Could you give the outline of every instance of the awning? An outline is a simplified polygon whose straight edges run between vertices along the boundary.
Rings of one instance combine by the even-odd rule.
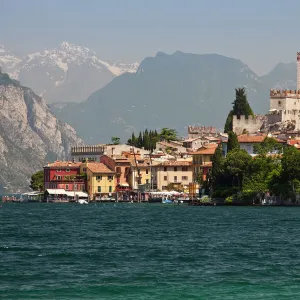
[[[86,197],[87,199],[88,195],[89,194],[80,191],[78,192],[73,193],[75,192],[73,191],[66,191],[65,194],[69,197],[74,197],[74,195],[80,197]]]
[[[127,183],[122,183],[118,185],[124,187],[129,187],[129,184]]]
[[[66,195],[67,192],[63,189],[47,189],[46,192],[51,195]]]

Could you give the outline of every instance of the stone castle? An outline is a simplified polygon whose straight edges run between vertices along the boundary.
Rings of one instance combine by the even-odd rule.
[[[284,131],[289,131],[300,132],[300,51],[297,54],[297,90],[270,90],[270,109],[266,115],[249,116],[249,118],[242,116],[238,117],[233,115],[233,131],[238,134],[247,133],[265,132]]]

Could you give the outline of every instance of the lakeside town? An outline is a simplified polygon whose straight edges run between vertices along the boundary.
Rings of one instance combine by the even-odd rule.
[[[120,144],[119,137],[112,137],[112,143],[71,147],[70,161],[60,161],[48,162],[43,169],[31,178],[35,181],[34,176],[39,177],[42,182],[32,188],[38,191],[22,194],[20,201],[31,201],[41,200],[49,202],[96,201],[139,202],[188,203],[214,205],[219,203],[274,204],[300,204],[300,190],[298,164],[300,144],[300,53],[297,52],[297,90],[270,90],[270,109],[266,115],[255,115],[248,102],[245,88],[236,88],[236,98],[226,120],[224,131],[218,130],[212,126],[188,126],[185,138],[178,137],[174,129],[164,128],[158,133],[147,129],[137,137],[133,134],[126,144]],[[6,197],[2,201],[19,201],[15,198]]]

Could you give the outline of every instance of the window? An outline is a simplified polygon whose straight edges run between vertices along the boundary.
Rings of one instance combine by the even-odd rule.
[[[182,181],[187,181],[188,180],[188,176],[182,176]]]
[[[167,167],[164,167],[164,172],[167,172]]]
[[[102,176],[96,176],[96,180],[102,180]]]
[[[164,176],[164,181],[167,181],[167,176]]]
[[[66,172],[70,172],[70,169],[68,168],[67,167]]]
[[[174,176],[174,182],[177,182],[177,176]]]
[[[86,168],[83,168],[83,172],[86,172]]]
[[[174,167],[174,171],[176,172],[177,171],[177,167]]]
[[[101,193],[101,186],[98,186],[98,193]]]
[[[113,180],[113,176],[108,176],[108,180]]]
[[[167,188],[167,186],[162,186],[162,190],[166,190]]]
[[[281,101],[278,101],[278,105],[281,106]]]
[[[57,169],[57,172],[61,172],[61,169]]]
[[[70,185],[66,184],[66,190],[69,190],[69,186]]]
[[[146,174],[150,173],[149,172],[148,168],[147,170],[146,168]]]
[[[188,167],[184,166],[183,168],[182,166],[182,171],[186,171],[184,172],[188,171]]]
[[[112,186],[109,186],[109,193],[113,192],[112,191]]]
[[[146,184],[149,184],[149,179],[146,179]]]

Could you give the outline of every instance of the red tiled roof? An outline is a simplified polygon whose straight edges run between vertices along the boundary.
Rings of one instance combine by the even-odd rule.
[[[68,168],[72,168],[76,167],[76,168],[80,167],[81,163],[81,162],[64,161],[56,161],[52,163],[49,163],[45,166],[48,167],[53,167]]]
[[[96,173],[115,173],[110,169],[105,165],[105,164],[97,162],[93,162],[95,163],[87,163],[87,167],[91,172]]]
[[[216,149],[218,146],[218,144],[208,144],[204,146],[197,151],[191,154],[194,155],[213,155],[215,153]]]
[[[241,143],[259,143],[263,142],[267,135],[250,135],[244,134],[246,135],[239,135],[238,138],[238,142]],[[279,139],[275,138],[276,141],[281,143],[285,142]]]

